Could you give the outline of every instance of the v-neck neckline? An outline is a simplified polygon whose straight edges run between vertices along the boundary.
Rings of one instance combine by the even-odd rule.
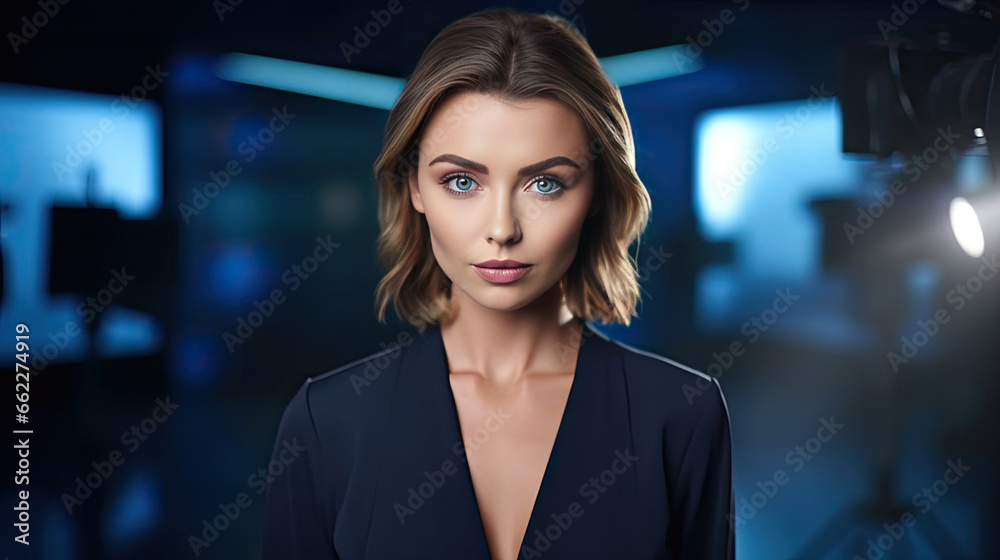
[[[561,448],[565,443],[567,426],[572,421],[571,414],[575,411],[574,402],[579,399],[582,383],[581,374],[585,371],[584,362],[587,340],[593,333],[588,323],[583,321],[573,377],[568,395],[552,446],[549,453],[538,490],[534,499],[528,521],[518,547],[516,558],[520,558],[521,554],[529,537],[529,533],[538,515],[539,504],[543,501],[548,481],[552,476],[551,472]],[[443,365],[443,378],[448,400],[451,404],[449,416],[453,434],[458,436],[464,447],[464,439],[456,400],[450,382],[450,368],[441,330],[439,325],[434,328],[434,342]],[[473,501],[476,523],[480,529],[481,543],[486,553],[486,558],[490,558],[489,545],[484,526],[467,456],[463,456],[459,463],[463,478],[466,482]]]

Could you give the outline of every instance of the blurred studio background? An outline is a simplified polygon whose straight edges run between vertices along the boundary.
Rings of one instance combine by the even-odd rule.
[[[264,496],[272,445],[282,410],[304,380],[387,347],[408,324],[376,322],[372,297],[381,273],[375,260],[376,200],[372,169],[389,109],[428,41],[447,23],[493,3],[366,0],[355,2],[216,0],[176,3],[73,0],[5,2],[0,23],[5,36],[0,64],[1,360],[12,377],[17,369],[17,324],[29,326],[30,410],[23,425],[11,413],[10,430],[30,428],[30,486],[12,484],[19,459],[12,434],[4,456],[2,556],[39,559],[258,558],[263,526]],[[1000,352],[1000,89],[996,50],[1000,3],[921,0],[869,2],[660,2],[545,0],[504,3],[517,9],[563,14],[581,29],[622,93],[633,124],[638,168],[653,201],[652,222],[639,246],[632,246],[645,290],[639,316],[630,327],[594,325],[613,339],[675,359],[720,378],[732,420],[738,557],[745,559],[826,558],[987,559],[1000,557],[997,394]],[[16,543],[19,491],[30,487],[30,547]],[[228,510],[242,492],[251,500]]]

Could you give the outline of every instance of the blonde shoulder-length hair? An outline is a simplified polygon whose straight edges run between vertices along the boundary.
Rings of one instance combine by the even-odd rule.
[[[435,108],[447,97],[459,92],[483,93],[508,101],[544,96],[562,102],[580,116],[590,140],[586,158],[595,165],[594,203],[582,229],[577,255],[561,281],[566,306],[576,318],[629,325],[640,296],[636,263],[627,252],[633,241],[638,241],[648,222],[651,205],[648,192],[635,171],[635,153],[631,127],[618,87],[610,81],[583,35],[567,20],[558,16],[518,12],[508,8],[490,8],[449,23],[428,45],[389,115],[380,154],[373,167],[379,195],[378,210],[380,233],[377,242],[378,259],[386,272],[375,291],[378,321],[385,323],[388,305],[393,304],[398,315],[424,332],[428,325],[439,324],[449,309],[451,282],[434,259],[426,218],[412,207],[407,183],[409,174],[416,173],[422,129]]]

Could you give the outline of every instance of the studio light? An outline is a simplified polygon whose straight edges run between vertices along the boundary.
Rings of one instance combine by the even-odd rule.
[[[387,110],[392,108],[406,83],[404,79],[376,74],[242,53],[229,53],[220,57],[215,67],[215,76],[224,80],[308,95]],[[620,87],[664,79],[698,71],[704,67],[704,61],[700,54],[688,54],[689,45],[675,45],[602,58],[600,62],[608,77]]]
[[[241,53],[231,53],[221,57],[215,69],[216,76],[225,80],[292,92],[382,109],[391,109],[403,88],[405,80],[398,78],[369,73]]]
[[[1000,188],[982,188],[971,192],[959,192],[951,201],[949,207],[950,226],[955,240],[964,253],[973,258],[992,258],[1000,252]]]
[[[950,204],[949,214],[952,230],[959,245],[968,255],[974,258],[980,258],[985,252],[985,240],[981,223],[975,209],[968,199],[960,196],[954,198]]]

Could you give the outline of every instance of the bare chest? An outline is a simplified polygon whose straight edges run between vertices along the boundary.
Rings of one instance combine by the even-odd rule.
[[[564,411],[574,375],[570,374],[545,376],[517,389],[504,391],[486,388],[477,374],[451,374],[450,380],[454,395],[469,467],[491,559],[496,560],[516,560],[548,462]]]

